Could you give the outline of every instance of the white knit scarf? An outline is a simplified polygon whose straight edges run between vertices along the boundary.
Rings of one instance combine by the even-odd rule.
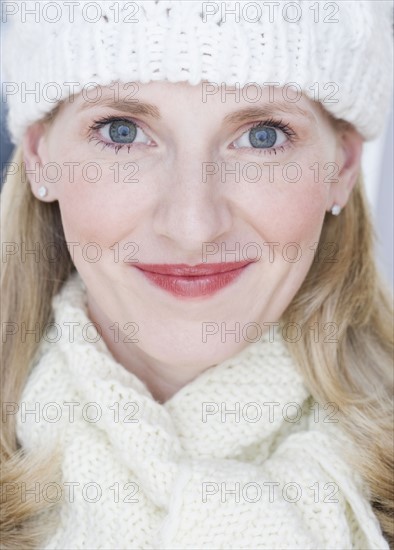
[[[89,323],[85,284],[75,271],[52,301],[55,326],[41,342],[39,358],[32,369],[23,393],[17,423],[18,438],[25,449],[61,447],[63,482],[58,484],[58,527],[44,549],[313,549],[389,549],[360,479],[345,463],[341,451],[347,443],[339,424],[326,421],[336,419],[334,407],[315,404],[296,369],[279,331],[275,329],[273,343],[268,333],[258,342],[250,344],[234,357],[206,370],[162,405],[155,401],[145,384],[116,361],[102,339],[93,344]],[[36,409],[36,415],[21,413]]]

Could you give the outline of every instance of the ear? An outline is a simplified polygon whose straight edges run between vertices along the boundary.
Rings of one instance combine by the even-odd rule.
[[[349,124],[337,131],[337,145],[336,164],[338,168],[338,172],[334,179],[335,180],[331,185],[328,199],[329,203],[326,208],[330,210],[333,204],[337,204],[342,208],[346,205],[353,188],[357,181],[361,168],[361,159],[363,147],[363,138],[357,130],[353,126]]]
[[[22,140],[23,160],[25,164],[27,178],[31,187],[33,194],[40,200],[47,202],[52,202],[56,199],[54,186],[50,181],[46,181],[44,175],[45,173],[44,168],[49,159],[48,154],[46,138],[46,128],[44,122],[36,122],[27,128]]]

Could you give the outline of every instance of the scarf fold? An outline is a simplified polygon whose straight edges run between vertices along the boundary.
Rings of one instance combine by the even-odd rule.
[[[39,418],[29,415],[17,417],[17,434],[22,447],[29,449],[60,447],[62,455],[62,480],[58,511],[59,523],[56,531],[46,543],[45,550],[57,548],[94,549],[114,548],[147,549],[341,549],[364,548],[389,550],[360,478],[344,461],[341,450],[349,443],[339,424],[327,422],[328,412],[316,407],[286,347],[279,330],[274,329],[273,340],[267,332],[259,342],[250,344],[234,357],[204,371],[162,405],[156,401],[144,383],[115,360],[102,338],[95,342],[88,315],[86,286],[77,272],[73,272],[52,301],[55,329],[41,342],[38,357],[30,373],[21,400],[26,408],[39,410]]]

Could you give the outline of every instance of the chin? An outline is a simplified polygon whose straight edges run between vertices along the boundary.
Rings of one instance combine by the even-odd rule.
[[[248,345],[247,341],[242,340],[238,343],[234,342],[222,342],[212,339],[212,342],[202,343],[191,345],[180,342],[179,347],[170,346],[164,347],[151,346],[142,348],[144,352],[153,357],[158,361],[177,367],[182,368],[204,369],[222,362],[238,353]]]

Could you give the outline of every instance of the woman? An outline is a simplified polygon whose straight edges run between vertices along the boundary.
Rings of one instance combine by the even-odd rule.
[[[278,7],[265,3],[159,2],[42,2],[24,14],[14,3],[7,7],[9,55],[5,63],[9,131],[17,148],[3,189],[3,350],[2,530],[3,548],[388,548],[394,537],[392,517],[392,314],[389,288],[380,280],[373,254],[373,231],[360,168],[362,143],[378,135],[387,112],[391,89],[392,11],[388,3],[290,3]]]

